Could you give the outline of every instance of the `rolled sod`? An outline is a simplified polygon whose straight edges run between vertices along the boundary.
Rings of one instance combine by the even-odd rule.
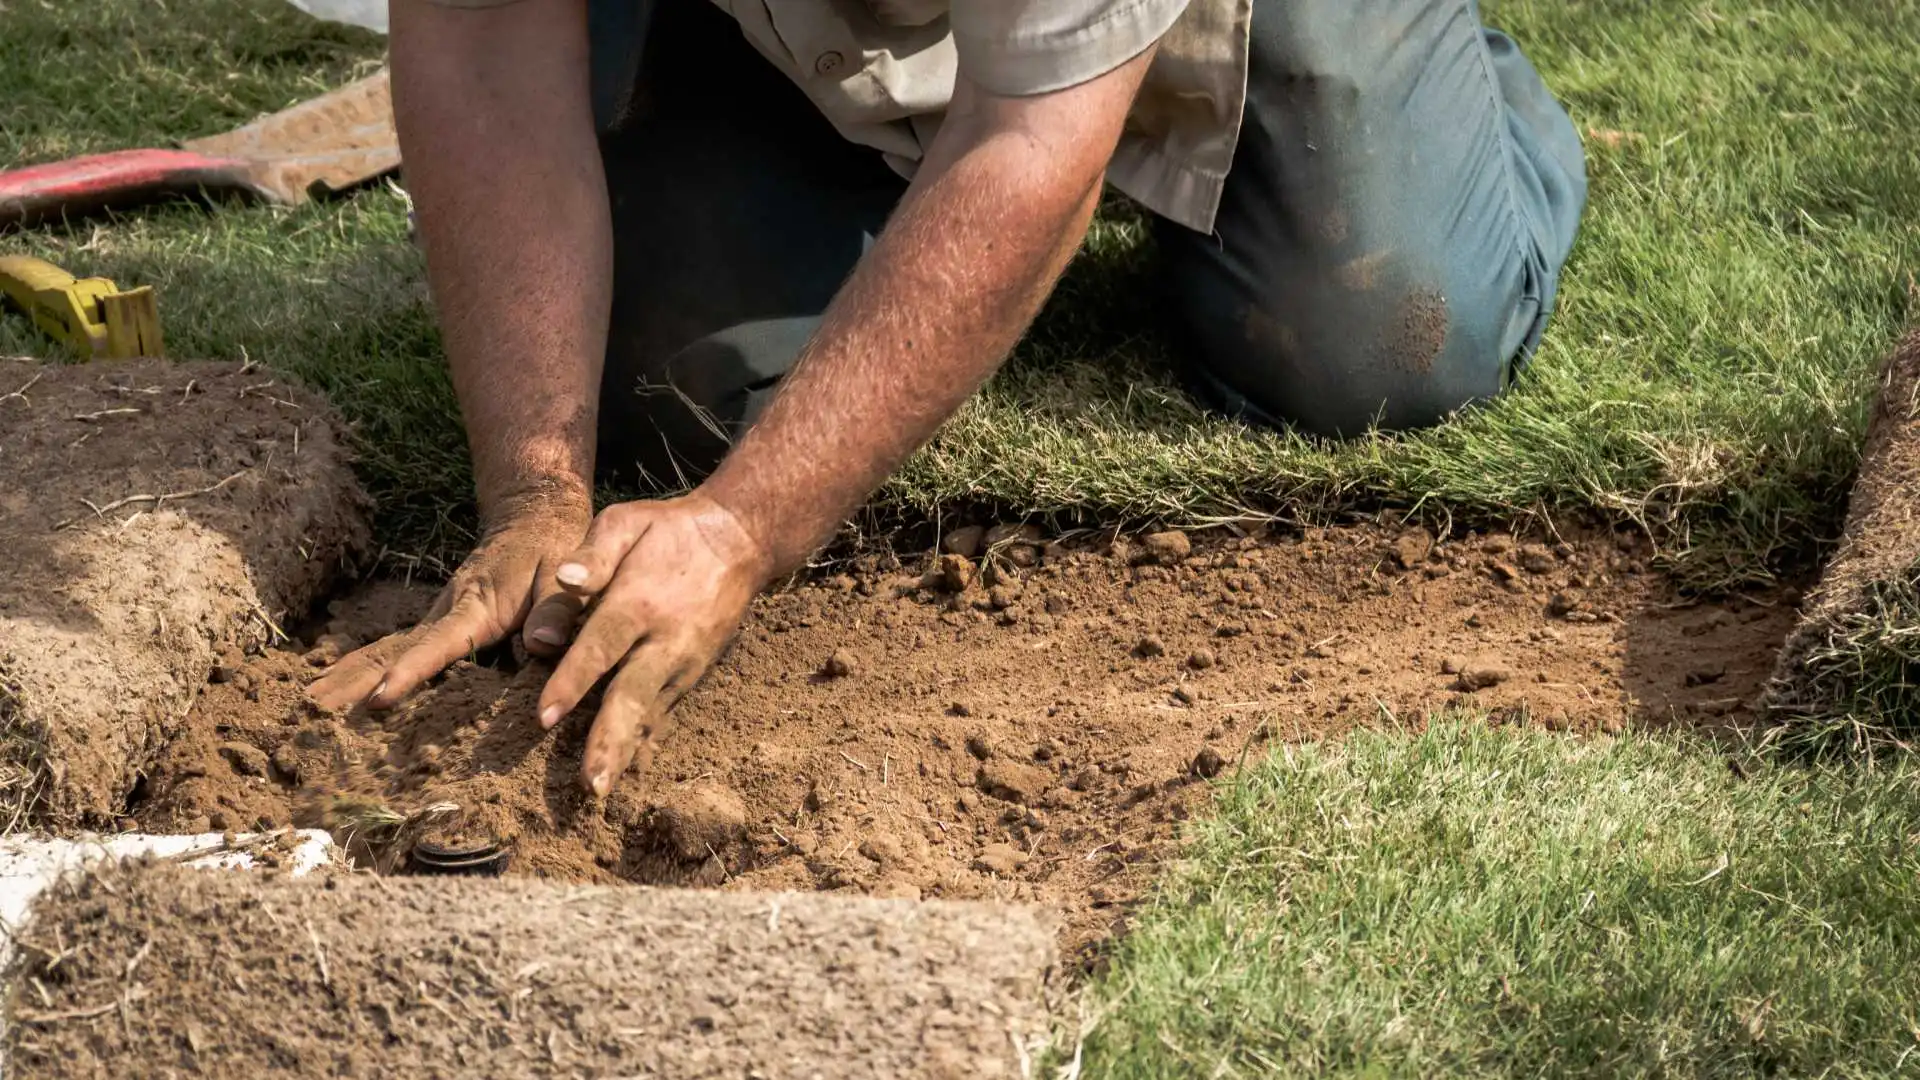
[[[7,814],[25,806],[24,820],[52,826],[109,824],[160,747],[177,732],[194,697],[222,652],[262,645],[328,590],[344,558],[366,541],[365,502],[351,472],[338,421],[324,400],[266,372],[237,364],[133,360],[66,365],[0,361],[0,670],[0,781]]]
[[[1851,494],[1842,540],[1803,608],[1801,619],[1782,649],[1765,699],[1775,716],[1792,721],[1820,720],[1913,730],[1920,727],[1920,330],[1915,330],[1885,360],[1857,481]]]

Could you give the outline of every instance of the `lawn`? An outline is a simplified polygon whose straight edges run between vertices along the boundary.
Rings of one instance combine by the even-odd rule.
[[[1488,12],[1526,46],[1589,137],[1592,204],[1547,341],[1518,390],[1435,431],[1330,445],[1208,417],[1166,380],[1166,354],[1139,293],[1144,231],[1124,206],[1110,207],[1050,308],[1009,367],[874,499],[873,520],[898,522],[970,505],[1058,520],[1195,523],[1251,511],[1315,520],[1390,507],[1483,523],[1567,512],[1643,522],[1681,573],[1706,584],[1798,570],[1834,531],[1863,433],[1873,366],[1912,312],[1920,230],[1920,7],[1905,0],[1661,3],[1644,0],[1503,0]],[[1222,787],[1219,812],[1084,996],[1083,1076],[1865,1076],[1920,1072],[1920,773],[1908,758],[1818,769],[1754,760],[1736,774],[1721,750],[1671,738],[1576,739],[1441,725],[1423,734],[1369,733],[1338,745],[1294,747]],[[77,271],[159,286],[170,347],[177,356],[248,357],[323,389],[355,423],[363,480],[380,501],[379,537],[395,557],[446,566],[472,541],[472,512],[464,448],[401,195],[383,186],[303,209],[169,207],[0,239]],[[212,133],[308,96],[379,63],[378,37],[313,22],[278,0],[207,0],[173,6],[10,2],[0,23],[0,165]],[[0,353],[53,354],[18,318],[0,319]]]
[[[1217,818],[1202,825],[1188,854],[1082,1003],[1083,1065],[1087,1077],[1327,1077],[1887,1077],[1920,1074],[1920,771],[1910,758],[1875,771],[1804,769],[1748,760],[1737,772],[1720,748],[1641,736],[1584,740],[1530,730],[1441,723],[1422,733],[1365,732],[1333,745],[1292,746],[1223,788]]]

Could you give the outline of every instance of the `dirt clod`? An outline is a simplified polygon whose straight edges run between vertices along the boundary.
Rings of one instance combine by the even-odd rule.
[[[1518,556],[1521,567],[1530,574],[1547,574],[1557,569],[1558,562],[1551,549],[1541,544],[1528,544],[1521,547]]]
[[[845,678],[854,674],[858,667],[858,661],[853,653],[845,649],[837,649],[829,657],[821,669],[825,675],[832,678]]]
[[[1151,658],[1163,656],[1166,652],[1166,644],[1160,636],[1155,634],[1147,634],[1138,639],[1131,650],[1134,656],[1145,658]]]
[[[986,531],[985,527],[976,525],[964,526],[948,531],[940,540],[939,549],[942,554],[951,554],[969,560],[977,557],[981,552]]]
[[[1218,776],[1224,768],[1224,761],[1220,754],[1211,747],[1202,747],[1190,763],[1189,770],[1192,775],[1201,779],[1209,780]]]
[[[1030,856],[1009,844],[997,843],[988,845],[979,852],[973,861],[974,869],[1001,877],[1011,877],[1029,861]]]
[[[945,554],[939,559],[937,567],[941,586],[948,591],[954,593],[964,592],[976,579],[977,569],[974,563],[965,557],[955,554]]]
[[[665,792],[655,812],[662,839],[682,861],[700,861],[725,851],[745,835],[748,811],[737,792],[711,783],[697,782]]]
[[[1192,651],[1187,660],[1187,666],[1196,671],[1203,671],[1213,668],[1217,661],[1216,654],[1210,649],[1202,648]]]
[[[269,758],[266,753],[253,746],[243,743],[224,743],[218,749],[219,756],[226,760],[236,774],[249,777],[266,777],[268,772]]]
[[[1490,658],[1480,658],[1468,662],[1459,669],[1456,689],[1465,692],[1473,692],[1490,688],[1512,681],[1516,675],[1514,669],[1499,660]]]
[[[271,768],[278,778],[287,784],[298,784],[301,778],[301,768],[298,755],[291,744],[283,744],[274,750],[269,759]]]
[[[1178,530],[1168,530],[1147,535],[1141,538],[1141,546],[1145,559],[1161,565],[1171,565],[1179,563],[1191,554],[1192,544],[1186,533]]]
[[[1404,533],[1394,540],[1390,550],[1394,561],[1404,569],[1412,570],[1426,563],[1434,546],[1434,537],[1424,529],[1420,529]]]
[[[1054,774],[1039,767],[1001,759],[987,762],[979,769],[977,781],[981,790],[995,797],[1024,806],[1034,803],[1055,780]]]

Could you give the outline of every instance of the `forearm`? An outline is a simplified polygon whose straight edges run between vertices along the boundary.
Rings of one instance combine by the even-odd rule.
[[[795,567],[992,373],[1022,334],[1079,243],[1096,203],[1118,123],[1069,136],[1077,144],[1063,149],[1017,126],[995,129],[976,140],[959,137],[930,157],[901,207],[826,313],[822,326],[772,405],[704,487],[761,543],[772,574]],[[1115,90],[1130,100],[1138,76],[1121,73],[1131,81]]]
[[[481,11],[450,9],[408,0],[392,7],[391,41],[396,119],[446,352],[468,435],[483,520],[492,516],[502,501],[558,489],[583,498],[590,489],[599,382],[611,294],[612,262],[608,202],[591,116],[585,7],[579,0],[524,2]]]

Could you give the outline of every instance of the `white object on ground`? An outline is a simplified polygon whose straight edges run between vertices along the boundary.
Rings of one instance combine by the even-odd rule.
[[[324,20],[346,23],[384,34],[388,32],[388,6],[386,0],[288,0],[297,8]]]

